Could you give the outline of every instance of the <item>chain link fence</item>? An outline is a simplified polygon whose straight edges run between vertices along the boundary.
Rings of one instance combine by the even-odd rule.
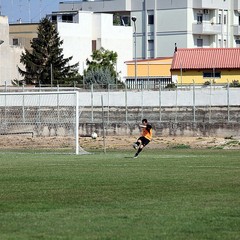
[[[139,122],[144,117],[156,122],[234,122],[240,122],[240,88],[230,88],[229,85],[218,85],[216,84],[207,86],[192,84],[190,85],[185,85],[173,86],[173,88],[167,88],[160,85],[154,89],[137,89],[133,90],[123,85],[105,85],[103,88],[98,85],[91,85],[89,89],[79,88],[76,86],[67,88],[59,86],[54,88],[48,87],[29,88],[24,86],[14,87],[2,87],[0,90],[4,92],[18,91],[19,92],[37,91],[41,92],[54,91],[79,91],[79,106],[83,108],[81,116],[80,122],[87,123],[97,123],[102,121],[102,106],[106,123],[120,123]],[[103,100],[101,103],[101,97]]]

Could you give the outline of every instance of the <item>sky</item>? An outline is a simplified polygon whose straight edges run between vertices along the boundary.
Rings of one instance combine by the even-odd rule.
[[[67,2],[69,0],[0,0],[0,9],[1,15],[9,16],[8,17],[9,23],[17,23],[20,18],[22,23],[37,22],[48,14],[54,11],[58,11],[58,6],[60,1],[65,1]]]

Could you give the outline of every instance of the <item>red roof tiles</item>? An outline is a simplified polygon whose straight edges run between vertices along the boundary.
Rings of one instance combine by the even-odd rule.
[[[184,69],[213,69],[211,68],[220,69],[225,69],[229,68],[233,69],[238,68],[240,69],[240,48],[192,48],[190,49],[179,49],[175,52],[172,63],[171,70]]]

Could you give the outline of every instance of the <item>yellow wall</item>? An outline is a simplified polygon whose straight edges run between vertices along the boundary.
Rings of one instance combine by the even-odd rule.
[[[215,81],[215,83],[226,84],[227,82],[231,83],[234,80],[239,80],[240,82],[240,69],[238,70],[220,70],[221,74],[221,78],[214,78],[216,79],[210,78],[203,78],[203,72],[201,69],[200,71],[192,70],[182,71],[182,76],[180,70],[178,71],[175,70],[171,72],[174,80],[174,75],[177,75],[177,78],[178,84],[189,84],[193,83],[193,79],[194,80],[196,84],[203,84],[207,81]]]
[[[150,76],[151,77],[160,76],[164,76],[168,77],[172,75],[171,74],[170,70],[172,62],[172,58],[167,58],[169,59],[158,59],[154,60],[138,61],[137,64],[137,76],[142,77],[146,77]],[[127,77],[134,77],[135,75],[135,63],[134,61],[132,62],[128,62],[127,65]]]

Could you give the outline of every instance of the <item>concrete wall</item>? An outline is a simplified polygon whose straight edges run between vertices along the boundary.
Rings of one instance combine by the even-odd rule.
[[[197,124],[187,122],[183,123],[177,123],[171,122],[165,123],[155,122],[151,122],[153,129],[153,139],[160,136],[174,136],[197,137],[240,137],[240,123],[196,123]],[[121,123],[113,123],[106,126],[106,136],[116,136],[139,135],[140,131],[138,123],[127,124]],[[102,124],[81,123],[80,126],[80,134],[90,134],[93,132],[97,132],[98,136],[103,136],[103,131]]]
[[[102,107],[101,98],[103,98],[103,105],[113,107],[136,107],[140,108],[142,107],[146,108],[155,107],[191,107],[195,104],[196,107],[223,106],[240,106],[240,88],[230,88],[228,92],[226,89],[212,86],[212,88],[208,87],[204,88],[193,89],[175,90],[150,91],[145,90],[141,91],[130,91],[120,90],[116,92],[107,91],[103,92],[96,90],[92,92],[80,91],[78,102],[80,107]],[[0,107],[9,106],[22,106],[22,95],[12,94],[5,103],[5,93],[0,93]],[[38,97],[37,93],[34,95],[28,96],[28,101],[24,104],[27,106],[35,106],[31,104],[36,103],[38,107],[37,101]],[[41,105],[46,106],[54,105],[56,100],[52,100],[49,96],[41,99]],[[72,106],[72,102],[61,100],[61,105],[68,106]]]
[[[207,87],[205,88],[196,89],[195,92],[191,89],[192,90],[165,91],[167,90],[161,91],[129,91],[125,92],[124,90],[116,92],[100,92],[94,91],[93,94],[90,92],[80,92],[79,97],[79,102],[80,106],[92,106],[92,104],[97,107],[101,106],[101,99],[102,95],[103,97],[104,106],[111,106],[122,107],[126,106],[133,107],[139,107],[143,106],[148,107],[159,107],[160,105],[164,107],[183,106],[192,106],[195,98],[195,106],[224,106],[228,105],[228,90],[221,88]],[[240,106],[240,89],[236,88],[229,89],[229,106]]]

